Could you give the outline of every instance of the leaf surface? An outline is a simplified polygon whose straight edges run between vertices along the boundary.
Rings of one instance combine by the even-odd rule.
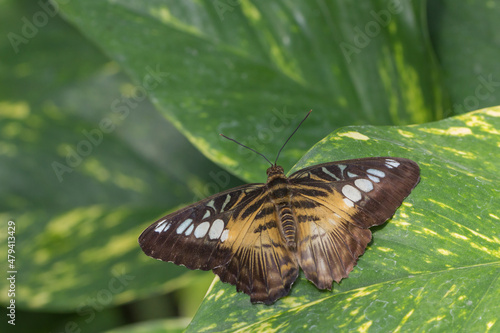
[[[342,126],[357,124],[381,125],[419,123],[439,119],[447,103],[442,92],[440,73],[422,24],[422,1],[404,2],[395,8],[380,0],[360,4],[341,1],[317,2],[286,1],[258,2],[242,1],[233,2],[219,1],[199,2],[119,0],[115,1],[86,0],[69,2],[60,6],[64,15],[123,68],[151,97],[158,110],[168,119],[204,154],[223,167],[244,178],[257,181],[266,167],[256,155],[229,146],[217,134],[223,133],[267,154],[271,160],[290,132],[290,127],[299,121],[311,108],[317,115],[302,128],[301,144],[284,152],[281,161],[287,168],[321,137]]]

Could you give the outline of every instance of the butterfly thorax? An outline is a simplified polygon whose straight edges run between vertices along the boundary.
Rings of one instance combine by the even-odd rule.
[[[267,180],[266,185],[268,189],[268,196],[275,208],[278,220],[278,227],[283,238],[288,248],[292,250],[296,250],[296,222],[290,205],[292,194],[290,190],[288,178],[284,174],[284,169],[280,166],[274,165],[267,170],[268,179]]]

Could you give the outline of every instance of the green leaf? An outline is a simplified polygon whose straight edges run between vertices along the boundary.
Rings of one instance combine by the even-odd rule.
[[[103,133],[98,126],[99,122],[87,121],[81,116],[70,116],[55,105],[39,108],[27,100],[23,103],[0,106],[0,112],[3,116],[0,140],[3,151],[1,181],[2,221],[13,219],[16,223],[16,247],[22,274],[18,274],[16,300],[19,307],[41,308],[56,310],[68,310],[90,305],[91,299],[103,296],[102,304],[122,303],[153,292],[173,290],[184,286],[197,276],[196,272],[177,280],[185,271],[173,265],[159,266],[141,253],[137,243],[138,236],[147,225],[169,210],[207,194],[202,185],[211,183],[210,173],[219,171],[172,132],[156,143],[144,131],[136,141],[137,133],[145,129],[143,122],[139,128],[129,118],[123,122],[117,120],[115,131]],[[143,116],[148,115],[151,122],[149,128],[168,129],[169,125],[143,104],[141,111]],[[190,157],[194,167],[172,167],[164,164],[180,155]],[[177,149],[163,149],[169,138],[175,141]],[[176,174],[192,186],[193,191],[186,190],[186,184],[175,178]],[[4,303],[8,297],[6,291],[0,297]],[[6,238],[1,238],[0,246],[6,247]],[[36,172],[32,172],[34,160],[38,165]],[[93,133],[92,140],[83,132]],[[94,108],[88,100],[84,106]],[[9,286],[3,281],[2,291]],[[155,274],[140,274],[144,270]],[[96,85],[92,79],[88,85]],[[149,147],[142,150],[141,144]]]
[[[252,305],[247,294],[236,293],[234,286],[219,282],[215,283],[189,327],[187,332],[232,331],[239,330],[247,332],[274,331],[287,332],[312,330],[319,331],[416,331],[443,330],[475,332],[498,328],[498,315],[500,307],[500,202],[498,165],[500,165],[499,133],[500,123],[500,107],[474,112],[433,123],[415,126],[391,127],[358,126],[343,128],[332,133],[312,148],[297,164],[291,172],[313,164],[329,161],[372,156],[393,156],[410,158],[418,162],[421,168],[421,181],[389,222],[373,229],[373,240],[348,278],[333,286],[333,291],[319,291],[301,275],[293,287],[290,295],[279,300],[272,306]]]
[[[137,239],[143,229],[155,219],[182,204],[202,198],[219,188],[237,183],[224,171],[226,178],[220,179],[222,171],[193,148],[186,139],[161,116],[145,98],[140,101],[133,98],[136,87],[112,64],[63,21],[55,17],[27,45],[21,44],[19,55],[9,50],[2,59],[2,76],[0,83],[0,215],[3,227],[1,235],[6,235],[6,221],[16,221],[16,265],[19,273],[16,278],[16,306],[18,311],[30,309],[67,312],[77,310],[84,327],[88,327],[88,319],[113,305],[143,298],[153,293],[174,291],[200,279],[203,272],[188,272],[174,265],[157,265],[140,251]],[[8,304],[9,281],[2,279],[0,283],[0,303]],[[64,46],[64,52],[54,47],[51,54],[44,46],[53,44],[58,47]],[[7,237],[0,237],[0,247],[7,250]],[[4,19],[24,17],[22,10]],[[182,159],[189,160],[187,164],[171,163]],[[122,112],[115,112],[113,107],[117,102]],[[4,40],[2,50],[12,47]],[[68,59],[73,59],[82,67],[76,67]],[[41,9],[35,4],[33,10],[37,13]],[[103,121],[114,125],[102,127]]]
[[[447,103],[442,91],[440,73],[434,58],[427,35],[423,33],[423,1],[403,2],[396,5],[379,0],[357,4],[338,0],[318,3],[299,1],[239,1],[235,2],[215,1],[202,2],[125,0],[109,2],[97,0],[70,1],[61,6],[64,16],[122,66],[125,70],[151,97],[156,106],[201,152],[232,172],[247,179],[258,180],[267,166],[252,153],[242,160],[240,152],[216,135],[221,132],[268,154],[275,154],[286,137],[290,126],[312,108],[316,114],[302,129],[302,144],[286,151],[281,160],[286,167],[298,159],[318,138],[327,135],[334,128],[354,124],[398,124],[419,123],[439,119]]]
[[[435,51],[440,62],[445,83],[452,102],[451,108],[445,110],[444,116],[463,113],[490,106],[500,104],[500,69],[497,62],[500,46],[500,40],[496,32],[500,30],[500,5],[494,1],[470,0],[466,1],[438,0],[440,1],[428,1],[429,31]]]
[[[190,320],[189,318],[180,318],[176,319],[150,321],[133,325],[130,325],[123,327],[106,331],[106,333],[180,333],[184,331]]]

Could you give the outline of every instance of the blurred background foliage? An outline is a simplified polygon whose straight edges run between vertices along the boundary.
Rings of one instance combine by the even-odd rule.
[[[171,317],[171,331],[181,330],[189,323],[214,276],[209,272],[192,272],[170,264],[160,264],[142,254],[136,240],[141,231],[158,217],[181,206],[246,181],[264,181],[265,162],[217,136],[220,131],[255,148],[272,158],[294,125],[311,108],[314,112],[279,160],[287,171],[315,143],[339,127],[350,125],[400,125],[429,122],[499,103],[500,70],[497,59],[500,46],[499,6],[493,1],[399,1],[400,7],[391,7],[392,1],[323,2],[275,1],[148,1],[123,0],[110,2],[73,0],[55,9],[48,1],[2,0],[1,29],[0,150],[0,217],[17,221],[17,299],[18,331],[63,332],[76,327],[85,332],[102,331],[140,321]],[[7,304],[7,283],[2,279],[0,301]]]

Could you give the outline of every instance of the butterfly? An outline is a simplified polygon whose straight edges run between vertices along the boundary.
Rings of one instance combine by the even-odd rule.
[[[248,294],[252,303],[271,304],[289,293],[302,268],[307,279],[320,289],[331,289],[333,281],[338,283],[350,273],[371,240],[372,234],[368,228],[382,224],[392,216],[419,181],[420,170],[418,164],[409,159],[393,157],[373,157],[325,163],[304,168],[287,177],[282,167],[274,163],[267,170],[267,183],[247,184],[221,192],[163,217],[148,227],[139,238],[140,247],[150,257],[185,266],[190,269],[212,270],[222,281],[235,285],[237,290]]]

